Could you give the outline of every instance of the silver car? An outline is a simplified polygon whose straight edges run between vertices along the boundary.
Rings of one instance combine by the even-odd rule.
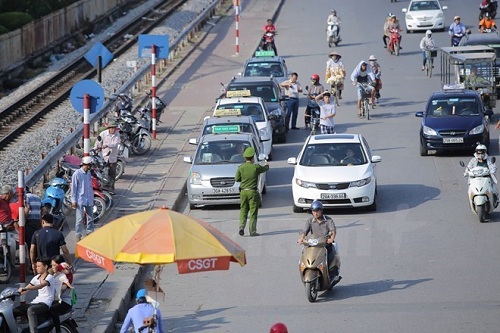
[[[192,164],[188,177],[187,184],[187,190],[189,205],[191,209],[199,205],[227,205],[240,203],[239,183],[235,181],[235,176],[238,166],[245,162],[243,155],[244,150],[249,147],[253,147],[256,152],[255,161],[262,162],[266,159],[266,155],[262,153],[261,147],[254,135],[249,133],[229,134],[219,133],[221,134],[210,134],[204,135],[197,147],[194,159],[190,157],[184,157],[184,162]],[[265,184],[266,178],[265,172],[259,176],[258,190],[261,195],[266,192]]]

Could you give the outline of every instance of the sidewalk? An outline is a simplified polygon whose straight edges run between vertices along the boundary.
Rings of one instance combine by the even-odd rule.
[[[127,164],[124,175],[116,184],[115,202],[112,209],[105,217],[105,221],[111,221],[122,216],[164,206],[178,210],[185,195],[185,186],[189,165],[183,162],[183,157],[194,154],[195,146],[188,145],[188,139],[199,136],[199,129],[204,117],[208,115],[220,90],[219,82],[228,82],[230,78],[240,71],[246,59],[251,57],[261,37],[261,31],[271,13],[276,13],[284,0],[254,0],[243,1],[242,16],[240,23],[240,54],[235,56],[235,29],[232,9],[216,25],[208,24],[207,30],[202,32],[201,41],[186,60],[172,66],[175,70],[163,85],[158,86],[158,96],[168,104],[151,150],[144,156],[132,156]],[[77,271],[75,275],[75,285],[78,297],[74,315],[79,327],[79,332],[114,332],[116,323],[123,319],[135,290],[140,288],[147,268],[142,269],[136,264],[116,264],[114,274],[109,274],[104,270],[90,263],[77,259],[75,265]],[[74,217],[70,217],[71,230],[66,238],[69,250],[73,253],[76,247],[74,233]],[[164,317],[168,318],[167,308],[160,307]]]

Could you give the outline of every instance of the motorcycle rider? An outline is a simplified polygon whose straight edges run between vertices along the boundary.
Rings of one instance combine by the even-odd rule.
[[[496,11],[498,6],[497,1],[485,0],[483,0],[480,5],[479,10],[480,8],[480,19],[483,18],[485,13],[489,13],[492,18],[494,18],[496,15]]]
[[[497,27],[495,21],[491,18],[491,14],[488,12],[486,12],[483,19],[479,22],[479,32],[483,33],[487,33],[489,29],[490,30],[497,30]]]
[[[358,98],[357,103],[358,113],[358,117],[362,117],[361,103],[362,93],[363,88],[357,84],[362,83],[368,83],[367,89],[370,93],[370,104],[374,107],[373,102],[375,93],[375,89],[373,87],[376,83],[374,75],[368,67],[366,61],[362,60],[357,66],[352,73],[350,78],[353,85],[357,87],[357,96]]]
[[[386,33],[385,36],[387,36],[390,43],[391,37],[392,32],[397,32],[399,36],[399,44],[400,44],[399,48],[402,49],[401,45],[402,43],[402,35],[399,33],[403,31],[400,26],[399,21],[396,16],[395,14],[390,13],[390,19],[388,24],[387,25]],[[385,39],[384,40],[386,43]]]
[[[384,48],[387,48],[387,41],[390,39],[389,26],[392,22],[392,13],[389,13],[384,24],[383,31],[384,31],[383,40],[384,44]]]
[[[338,244],[335,242],[336,232],[336,227],[332,218],[323,214],[323,204],[318,200],[314,200],[311,204],[311,209],[312,217],[307,219],[297,242],[298,244],[302,244],[306,235],[310,233],[319,236],[323,236],[327,237],[327,244],[326,246],[328,254],[328,263],[330,264],[336,255],[339,260]],[[338,276],[341,278],[339,274],[340,264],[340,259],[338,262],[338,266],[333,266],[333,276]],[[335,249],[335,256],[332,255],[332,244]]]
[[[276,33],[276,28],[273,23],[272,19],[268,19],[267,22],[266,26],[264,28],[264,34],[261,40],[261,49],[265,49],[264,48],[266,41],[266,35],[267,33],[271,33],[273,34],[273,38],[271,44],[271,45],[276,56],[278,56],[278,55],[274,40],[274,36]]]
[[[423,56],[422,71],[426,70],[425,69],[426,55],[426,51],[431,51],[435,49],[436,48],[434,40],[432,37],[432,32],[431,30],[427,30],[425,35],[420,42],[420,48],[422,51]],[[431,63],[433,67],[433,59],[431,56]]]
[[[341,60],[341,56],[338,52],[334,51],[329,54],[329,59],[326,64],[326,68],[325,77],[326,82],[332,86],[336,86],[336,90],[338,91],[337,98],[342,100],[342,91],[344,88],[344,82],[346,73],[344,65]]]
[[[461,23],[461,19],[460,16],[455,16],[454,19],[454,23],[451,24],[449,28],[449,34],[451,37],[451,46],[456,46],[453,41],[454,37],[459,39],[459,42],[464,35],[465,37],[466,31],[466,26]]]
[[[306,86],[308,102],[306,107],[304,120],[306,130],[309,126],[311,121],[311,109],[320,109],[315,99],[316,96],[324,92],[324,87],[320,82],[320,78],[318,74],[311,74],[311,86]]]
[[[332,9],[330,14],[327,19],[327,28],[333,25],[337,25],[337,29],[338,39],[339,43],[342,40],[340,36],[340,25],[341,23],[340,19],[337,15],[337,13],[335,9]],[[329,37],[327,35],[327,41],[329,41]]]
[[[377,60],[379,60],[374,56],[376,55],[370,55],[368,61],[369,61],[370,69],[374,75],[376,83],[375,88],[375,94],[374,96],[378,103],[378,99],[381,97],[380,92],[381,88],[382,90],[382,83],[381,76],[382,70],[381,72],[381,67]]]
[[[497,169],[496,166],[488,155],[487,152],[487,148],[484,144],[480,144],[476,146],[474,156],[469,162],[464,173],[464,177],[468,175],[467,171],[472,169],[478,166],[484,167],[488,167],[489,170],[492,175],[495,173]],[[494,181],[491,182],[492,186],[493,194],[495,202],[495,207],[498,202],[498,192],[496,184]]]

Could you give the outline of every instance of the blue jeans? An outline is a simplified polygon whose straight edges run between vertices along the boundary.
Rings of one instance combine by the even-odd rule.
[[[423,65],[421,66],[425,66],[426,58],[426,51],[422,51],[423,59]],[[431,59],[431,65],[433,65],[433,59],[431,56],[430,61]]]
[[[299,104],[299,99],[297,98],[291,98],[287,101],[286,105],[287,109],[286,114],[286,126],[288,130],[290,127],[290,118],[291,120],[291,128],[295,128],[296,126],[298,114]]]
[[[82,206],[77,204],[76,211],[76,215],[75,232],[77,237],[81,237],[82,236],[84,227],[82,221],[83,221],[84,209],[85,209],[87,217],[86,230],[86,234],[90,234],[94,231],[93,210],[93,206]]]

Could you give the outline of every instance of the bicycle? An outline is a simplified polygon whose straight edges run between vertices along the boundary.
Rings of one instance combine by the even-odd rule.
[[[342,85],[341,84],[340,82],[338,83],[332,83],[331,86],[330,90],[331,96],[335,99],[335,103],[338,107],[339,105],[339,99],[337,95],[338,89],[339,91],[338,86]]]
[[[437,51],[435,50],[425,50],[425,62],[424,69],[427,77],[428,76],[430,79],[432,76],[433,62],[432,58],[436,57],[437,55]]]
[[[361,89],[361,103],[362,117],[367,117],[367,120],[370,120],[370,103],[369,103],[371,95],[371,91],[367,88],[370,86],[368,83],[358,83],[357,85],[362,88]]]

